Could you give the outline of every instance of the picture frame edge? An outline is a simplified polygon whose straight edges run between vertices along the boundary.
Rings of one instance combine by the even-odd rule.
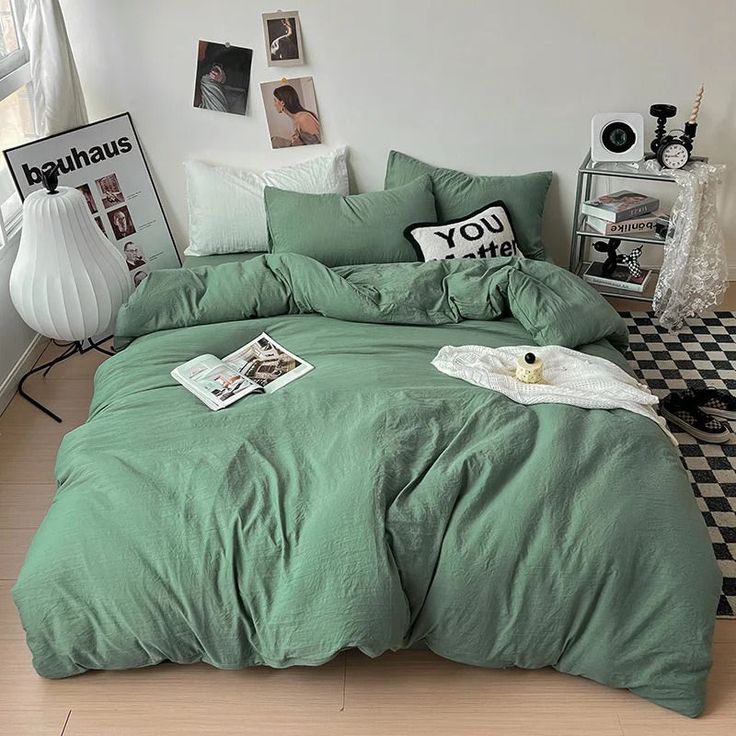
[[[3,150],[3,155],[17,191],[22,202],[25,202],[25,197],[8,154],[30,147],[39,143],[58,138],[122,118],[126,118],[139,151],[145,173],[150,181],[156,203],[161,214],[172,248],[180,267],[182,266],[183,262],[165,210],[144,149],[137,132],[130,109],[125,111],[75,126],[67,130],[58,132],[13,146]],[[105,210],[96,215],[100,217],[109,210]]]

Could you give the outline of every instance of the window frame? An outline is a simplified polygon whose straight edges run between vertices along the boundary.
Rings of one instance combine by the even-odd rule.
[[[0,60],[0,103],[31,82],[31,74],[29,54],[23,29],[26,7],[26,0],[10,0],[19,48],[4,58]],[[22,223],[22,205],[19,198],[17,206],[12,207],[8,205],[14,197],[12,196],[0,203],[0,254],[16,242]]]
[[[0,60],[0,82],[4,82],[6,78],[10,77],[24,66],[29,63],[29,54],[23,29],[25,18],[26,4],[26,0],[10,0],[15,30],[19,48]],[[6,93],[0,92],[0,100],[4,99],[15,90]]]

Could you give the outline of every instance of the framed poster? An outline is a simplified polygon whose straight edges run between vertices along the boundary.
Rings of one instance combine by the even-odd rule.
[[[124,113],[97,122],[5,150],[5,159],[22,201],[31,192],[42,187],[41,169],[58,164],[59,185],[77,188],[85,196],[91,216],[104,234],[123,253],[136,286],[154,269],[179,267],[181,262],[129,113]]]

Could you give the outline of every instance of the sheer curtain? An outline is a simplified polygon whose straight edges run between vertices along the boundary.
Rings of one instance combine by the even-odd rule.
[[[29,56],[32,84],[32,97],[37,135],[42,137],[75,128],[88,122],[87,110],[74,59],[69,42],[59,0],[26,0],[26,10],[23,28]]]

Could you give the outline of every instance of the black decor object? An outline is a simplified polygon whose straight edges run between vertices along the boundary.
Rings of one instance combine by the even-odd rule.
[[[536,361],[536,357],[534,353],[530,352],[525,354],[524,359],[524,360],[527,364],[532,365]]]
[[[638,246],[628,253],[620,255],[617,260],[627,268],[629,272],[633,277],[638,278],[641,274],[641,268],[639,264],[639,259],[643,250],[642,246]]]
[[[617,252],[622,240],[616,238],[612,238],[607,241],[597,241],[592,245],[596,251],[606,253],[607,257],[602,266],[601,275],[605,277],[611,277],[619,265],[626,267],[632,276],[637,277],[641,275],[641,268],[639,265],[639,258],[642,252],[642,246],[634,248],[629,254],[621,254]]]
[[[649,113],[657,119],[657,125],[654,138],[650,146],[654,156],[662,167],[673,169],[681,169],[689,162],[693,148],[693,143],[697,130],[697,122],[693,119],[697,114],[702,94],[702,88],[699,93],[691,119],[684,124],[684,129],[675,129],[668,133],[666,129],[667,120],[674,117],[677,113],[677,109],[674,105],[660,103],[651,105]]]
[[[42,182],[47,191],[48,194],[58,194],[58,164],[52,164],[51,166],[43,167],[41,172]]]
[[[594,249],[599,252],[606,253],[607,257],[603,264],[602,268],[601,275],[605,277],[610,277],[614,272],[619,262],[619,258],[618,249],[622,241],[617,238],[612,238],[607,241],[596,241],[593,245]]]
[[[650,145],[652,152],[656,155],[663,140],[666,135],[666,130],[667,120],[674,117],[677,113],[677,107],[672,104],[652,104],[649,111],[652,116],[656,117],[657,121],[657,125],[655,131],[655,136]]]

